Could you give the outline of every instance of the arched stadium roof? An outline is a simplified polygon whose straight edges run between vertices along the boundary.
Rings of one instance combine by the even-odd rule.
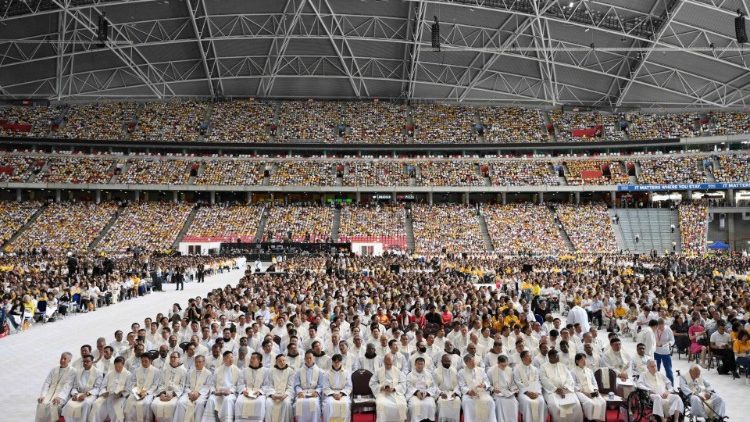
[[[489,102],[552,106],[564,104],[612,108],[743,108],[750,102],[750,67],[743,46],[735,40],[734,21],[738,10],[748,14],[748,0],[242,0],[0,0],[0,96],[60,100],[113,98],[236,97],[401,98],[455,102]],[[104,13],[110,24],[109,40],[105,45],[96,40],[99,15]],[[432,51],[431,36],[434,16],[440,21],[441,51]]]

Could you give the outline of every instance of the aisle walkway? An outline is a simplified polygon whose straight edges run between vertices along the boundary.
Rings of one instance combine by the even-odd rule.
[[[97,337],[105,337],[108,343],[114,339],[114,330],[119,329],[127,330],[131,323],[137,321],[141,323],[145,317],[155,315],[160,312],[168,313],[173,303],[179,303],[184,307],[188,299],[204,294],[211,290],[222,287],[228,284],[235,285],[244,273],[244,265],[240,269],[206,278],[206,284],[186,283],[184,291],[174,291],[173,285],[168,285],[164,293],[156,292],[140,298],[127,301],[89,313],[73,315],[63,320],[35,327],[24,333],[0,339],[0,383],[2,390],[0,397],[0,419],[4,422],[20,422],[33,421],[37,399],[42,384],[50,369],[57,365],[60,354],[64,351],[70,351],[76,360],[79,356],[79,347],[83,344],[95,345]]]

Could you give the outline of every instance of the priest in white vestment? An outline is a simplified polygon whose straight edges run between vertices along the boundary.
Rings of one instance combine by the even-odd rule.
[[[350,422],[351,417],[350,406],[351,403],[350,398],[352,390],[351,375],[351,371],[344,366],[344,357],[340,354],[334,354],[331,359],[332,367],[328,370],[323,379],[323,394],[324,398],[323,407],[323,420],[327,422]]]
[[[693,364],[690,368],[687,376],[680,376],[680,389],[682,393],[689,396],[691,405],[691,411],[694,416],[701,417],[714,416],[720,418],[726,417],[726,405],[723,399],[713,392],[711,385],[701,377],[701,370],[700,366]]]
[[[532,365],[532,357],[530,351],[524,350],[519,355],[522,363],[514,368],[514,380],[516,385],[519,389],[518,400],[521,413],[525,422],[543,422],[547,416],[546,405],[543,397],[539,371],[536,367]]]
[[[114,361],[114,369],[105,375],[101,387],[99,396],[90,410],[90,422],[104,422],[108,417],[111,422],[124,422],[124,410],[125,402],[129,394],[127,387],[131,374],[125,367],[125,357],[118,356]]]
[[[236,400],[237,388],[242,382],[241,378],[242,372],[234,364],[234,357],[232,351],[224,351],[222,357],[222,364],[215,369],[211,391],[204,410],[202,422],[232,422],[234,419],[234,408]]]
[[[402,422],[406,420],[407,414],[407,403],[405,398],[406,386],[406,378],[400,370],[396,368],[393,362],[393,356],[389,353],[383,357],[383,366],[376,370],[371,379],[369,385],[376,399],[376,404],[377,422]]]
[[[438,395],[437,402],[437,408],[438,414],[437,421],[442,422],[459,422],[460,418],[461,404],[461,393],[458,378],[458,373],[455,367],[452,366],[453,361],[450,354],[443,354],[440,360],[440,364],[435,370],[433,376]]]
[[[264,393],[264,386],[266,385],[268,369],[262,365],[262,354],[255,352],[250,355],[249,366],[243,369],[241,378],[242,382],[238,388],[239,393],[235,406],[235,422],[257,422],[262,421],[265,417],[265,406],[267,398]]]
[[[642,343],[638,343],[636,347],[637,354],[631,359],[630,366],[631,373],[634,375],[644,375],[647,371],[647,364],[651,357],[646,354],[646,346]]]
[[[66,422],[86,422],[93,404],[97,398],[101,387],[102,377],[100,372],[94,367],[92,355],[83,356],[82,367],[76,370],[70,395],[70,398],[63,409],[62,414],[65,418]]]
[[[665,374],[658,372],[656,361],[650,358],[647,363],[647,371],[640,376],[638,382],[638,386],[643,389],[648,390],[653,403],[652,410],[653,414],[664,420],[668,417],[673,417],[672,421],[678,421],[680,416],[684,413],[684,405],[679,395],[672,393],[672,384]]]
[[[146,352],[140,356],[141,365],[132,372],[126,388],[130,393],[125,403],[125,422],[147,422],[151,421],[151,411],[150,406],[160,382],[160,371],[151,366],[151,358]]]
[[[545,397],[545,401],[549,409],[553,422],[579,422],[584,419],[580,403],[575,392],[575,384],[570,372],[559,360],[559,356],[557,350],[552,349],[548,354],[548,363],[544,364],[540,369],[540,381],[542,385]]]
[[[414,369],[407,375],[407,389],[406,394],[411,422],[420,422],[426,419],[433,421],[437,412],[435,397],[437,394],[437,389],[431,373],[426,370],[426,363],[424,358],[418,357],[414,362]]]
[[[64,352],[60,358],[60,365],[51,370],[48,375],[43,384],[40,395],[37,399],[37,405],[35,419],[36,422],[57,422],[60,416],[60,412],[64,406],[68,398],[73,385],[73,379],[75,375],[75,371],[69,366],[73,355],[68,352]]]
[[[269,370],[267,377],[267,382],[264,392],[267,398],[265,408],[266,415],[265,422],[291,422],[294,417],[292,406],[294,395],[294,369],[287,365],[285,356],[280,354],[276,356],[275,363]]]
[[[588,420],[606,421],[606,401],[599,392],[596,380],[594,374],[586,364],[586,357],[585,353],[578,353],[575,357],[575,366],[572,373],[575,384],[575,390],[582,407],[584,415]]]
[[[151,407],[155,417],[155,422],[171,422],[173,418],[179,400],[183,393],[187,374],[186,370],[180,361],[181,357],[179,353],[175,352],[171,352],[169,358],[169,364],[164,367],[161,372],[161,382],[157,392],[157,396],[152,402]]]
[[[462,395],[462,408],[465,422],[496,422],[495,403],[489,393],[490,384],[486,374],[482,369],[476,366],[476,360],[474,355],[468,354],[464,356],[464,368],[459,371],[459,384]]]
[[[324,372],[318,367],[312,350],[307,350],[304,356],[304,365],[295,372],[294,379],[295,405],[295,415],[297,422],[320,422],[322,417],[321,400],[323,385]]]
[[[516,396],[519,391],[519,387],[515,384],[512,370],[509,364],[509,360],[507,356],[501,354],[496,357],[496,364],[491,366],[488,372],[488,376],[491,386],[492,395],[495,401],[496,417],[498,422],[517,422],[519,406]]]
[[[213,374],[205,365],[206,360],[204,355],[197,355],[194,360],[194,368],[189,371],[186,378],[184,393],[177,403],[174,420],[184,422],[199,422],[202,420],[206,402],[207,402],[213,383]]]
[[[357,369],[363,369],[368,371],[374,374],[379,369],[382,367],[382,361],[377,355],[376,348],[374,344],[368,343],[366,347],[366,351],[361,357],[357,366]]]
[[[602,355],[602,362],[604,366],[614,370],[617,374],[617,383],[616,387],[620,396],[626,398],[636,389],[630,371],[630,357],[622,348],[620,338],[614,337],[610,341],[610,348]],[[608,380],[610,377],[602,377],[603,380]],[[603,388],[610,388],[611,386],[605,386]]]

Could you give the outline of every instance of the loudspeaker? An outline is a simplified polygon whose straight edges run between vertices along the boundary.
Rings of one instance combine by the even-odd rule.
[[[741,44],[743,43],[747,43],[748,39],[746,31],[745,17],[741,15],[735,18],[735,29],[737,42]]]
[[[440,51],[440,29],[437,17],[435,17],[435,21],[432,25],[431,27],[432,45],[433,50],[438,51]]]
[[[400,265],[396,264],[392,264],[391,266],[390,264],[390,271],[395,274],[399,274],[400,272]]]
[[[108,38],[108,21],[104,15],[100,15],[98,22],[98,29],[97,34],[99,42],[105,43]]]

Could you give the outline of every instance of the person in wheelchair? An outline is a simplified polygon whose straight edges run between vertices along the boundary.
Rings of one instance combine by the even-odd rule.
[[[652,413],[659,421],[671,417],[673,422],[679,421],[684,413],[684,405],[679,395],[672,392],[672,383],[665,375],[657,370],[657,365],[655,359],[649,359],[646,365],[647,370],[639,377],[638,384],[638,388],[648,391],[652,404]]]
[[[726,417],[726,408],[725,401],[714,392],[710,384],[701,377],[701,367],[693,363],[690,368],[687,376],[683,376],[678,373],[680,381],[680,393],[690,402],[690,411],[695,417],[710,418],[715,418],[721,420]]]

